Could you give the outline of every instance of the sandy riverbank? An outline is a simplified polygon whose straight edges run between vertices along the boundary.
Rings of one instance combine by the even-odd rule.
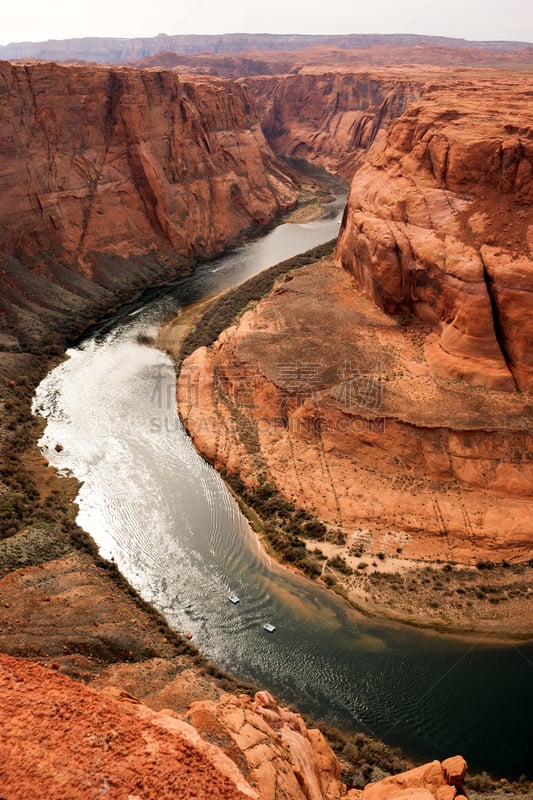
[[[167,353],[177,362],[179,361],[182,343],[189,332],[193,330],[200,321],[203,315],[222,295],[222,293],[205,298],[191,305],[178,315],[160,328],[154,345],[159,349]]]

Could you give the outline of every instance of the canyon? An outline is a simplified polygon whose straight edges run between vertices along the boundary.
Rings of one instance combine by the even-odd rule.
[[[199,349],[184,363],[178,394],[180,411],[198,449],[218,468],[238,477],[252,490],[266,481],[288,502],[325,522],[328,531],[318,544],[330,558],[343,558],[349,577],[332,571],[352,600],[370,610],[379,606],[379,592],[363,591],[358,565],[362,556],[395,558],[401,570],[412,560],[476,565],[478,561],[528,562],[531,551],[531,364],[529,351],[531,310],[533,148],[529,95],[519,78],[502,74],[499,81],[466,71],[446,76],[406,69],[392,81],[342,69],[327,73],[310,68],[285,78],[251,78],[268,136],[279,153],[308,156],[332,170],[356,170],[333,259],[288,274],[265,300],[245,313],[208,348]],[[531,609],[521,602],[502,616],[486,603],[476,624],[481,630],[531,630]],[[428,615],[444,624],[470,616],[459,599]],[[413,619],[411,591],[403,616]],[[335,546],[339,529],[345,541]]]
[[[296,505],[325,522],[329,533],[321,547],[355,567],[344,586],[354,603],[361,597],[356,571],[361,552],[407,563],[442,560],[470,565],[480,559],[523,564],[531,555],[531,367],[530,354],[532,183],[531,79],[528,74],[438,67],[318,67],[315,60],[291,75],[261,74],[252,64],[239,81],[166,69],[29,63],[0,63],[0,149],[3,168],[0,210],[0,369],[2,374],[0,597],[0,673],[6,718],[0,772],[9,799],[38,792],[45,771],[52,796],[71,796],[80,774],[52,773],[59,759],[80,759],[87,782],[78,795],[89,797],[109,782],[116,797],[157,796],[174,787],[185,797],[327,798],[449,800],[459,796],[466,766],[461,758],[426,765],[363,788],[344,788],[339,760],[320,733],[264,692],[256,694],[225,679],[129,589],[75,524],[75,482],[58,479],[34,448],[37,429],[27,411],[35,383],[50,362],[93,321],[149,286],[191,272],[197,259],[209,257],[270,223],[298,203],[299,181],[280,157],[310,160],[353,182],[335,254],[282,279],[271,295],[246,312],[211,347],[195,352],[182,368],[180,411],[199,450],[216,466],[256,487],[259,477]],[[497,618],[487,600],[483,621],[486,630],[530,632],[531,598],[525,594]],[[30,770],[24,777],[13,754],[23,741]],[[190,404],[193,381],[198,381],[201,406]],[[367,610],[377,610],[379,599],[364,595]],[[340,529],[347,537],[343,546],[330,535]],[[132,59],[150,55],[132,44]],[[242,421],[255,438],[242,436]],[[58,748],[51,762],[50,739]]]

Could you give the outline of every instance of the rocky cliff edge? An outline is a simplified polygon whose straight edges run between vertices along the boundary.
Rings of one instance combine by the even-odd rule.
[[[109,685],[100,693],[41,666],[0,655],[0,684],[2,736],[0,743],[0,791],[6,800],[45,795],[54,800],[104,796],[126,800],[171,798],[209,800],[338,800],[345,798],[353,800],[452,800],[460,796],[467,766],[461,756],[434,762],[358,790],[347,791],[340,779],[340,765],[320,731],[307,728],[300,715],[280,707],[268,692],[258,692],[253,700],[246,696],[223,695],[219,701],[195,701],[184,716],[167,709],[154,711],[120,688]]]

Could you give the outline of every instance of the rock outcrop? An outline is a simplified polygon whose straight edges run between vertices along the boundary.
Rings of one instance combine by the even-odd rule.
[[[431,91],[392,124],[355,175],[336,253],[340,263],[354,275],[357,287],[389,314],[413,313],[434,331],[424,344],[429,365],[435,374],[498,390],[530,392],[533,387],[533,359],[531,354],[533,303],[533,131],[531,127],[531,100],[521,83],[510,78],[495,84],[483,81],[459,83]]]
[[[91,798],[104,794],[111,798],[168,798],[212,800],[335,800],[392,800],[400,792],[403,800],[452,800],[460,796],[467,765],[460,756],[434,762],[357,790],[347,791],[341,781],[339,763],[320,730],[308,729],[300,715],[279,706],[268,692],[258,692],[253,700],[246,696],[223,695],[219,701],[194,702],[184,716],[168,708],[155,711],[121,688],[109,685],[99,692],[74,682],[52,670],[0,654],[0,716],[3,734],[0,743],[0,790],[5,800],[21,800],[33,796],[56,798]]]
[[[193,259],[217,253],[243,233],[261,228],[296,201],[296,188],[265,141],[247,88],[221,78],[180,77],[174,73],[136,69],[2,63],[0,69],[3,90],[0,96],[0,157],[2,164],[2,195],[0,201],[0,267],[3,278],[0,318],[4,332],[21,336],[23,348],[46,336],[46,326],[57,329],[75,315],[88,316],[116,304],[127,293],[131,296],[142,286],[173,277]]]
[[[366,787],[361,791],[353,790],[347,794],[350,800],[431,800],[435,798],[439,800],[454,800],[458,798],[465,797],[460,788],[464,780],[466,772],[466,764],[461,755],[446,759],[441,763],[435,761],[401,774],[390,777]]]

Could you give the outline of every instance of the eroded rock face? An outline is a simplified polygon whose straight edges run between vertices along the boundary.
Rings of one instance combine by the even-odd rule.
[[[225,79],[180,76],[167,72],[114,68],[1,63],[0,72],[3,89],[0,98],[0,157],[2,165],[2,195],[0,199],[0,263],[5,285],[0,311],[16,330],[31,327],[27,318],[54,315],[60,318],[91,305],[110,305],[122,289],[172,277],[189,259],[217,253],[243,233],[263,226],[296,201],[296,189],[267,145],[247,90]]]
[[[530,392],[533,387],[533,364],[530,344],[533,338],[533,131],[530,125],[532,102],[520,83],[511,78],[494,83],[467,82],[431,90],[383,132],[354,178],[337,249],[337,259],[355,278],[356,286],[389,314],[413,313],[434,331],[425,344],[427,360],[434,374],[497,390]]]
[[[262,799],[273,800],[280,798],[294,798],[300,800],[334,800],[345,794],[340,778],[340,768],[336,758],[321,732],[317,730],[308,730],[300,715],[280,707],[267,691],[257,692],[253,703],[248,697],[223,696],[219,702],[205,701],[193,703],[188,711],[191,723],[203,736],[225,740],[222,746],[226,753],[242,764],[241,768]]]
[[[246,229],[268,223],[280,208],[294,201],[293,187],[282,173],[261,132],[246,90],[226,80],[211,78],[180,78],[172,73],[129,69],[65,67],[50,64],[26,66],[3,64],[2,77],[6,90],[3,97],[2,132],[3,195],[0,209],[1,249],[9,253],[33,253],[43,250],[61,250],[79,258],[87,274],[91,273],[90,252],[109,252],[130,255],[164,243],[182,255],[200,256],[212,253]]]
[[[363,70],[334,67],[330,69],[322,67],[303,67],[297,74],[250,78],[245,81],[253,93],[262,125],[269,142],[275,151],[286,156],[314,162],[350,181],[357,163],[372,143],[380,129],[402,114],[408,104],[420,97],[427,87],[427,76],[418,76],[413,72],[397,72],[369,73]]]
[[[320,731],[307,728],[301,716],[279,706],[269,692],[258,692],[253,700],[246,696],[223,695],[218,701],[195,701],[184,716],[167,708],[155,711],[118,686],[106,686],[99,692],[76,683],[52,670],[0,654],[0,718],[3,732],[0,742],[0,788],[6,800],[21,800],[33,796],[91,798],[102,793],[114,798],[169,798],[215,800],[339,800],[346,798],[369,800],[388,800],[401,790],[406,799],[451,800],[457,796],[467,765],[459,755],[441,763],[437,761],[366,787],[363,791],[347,791],[341,781],[339,763]]]

